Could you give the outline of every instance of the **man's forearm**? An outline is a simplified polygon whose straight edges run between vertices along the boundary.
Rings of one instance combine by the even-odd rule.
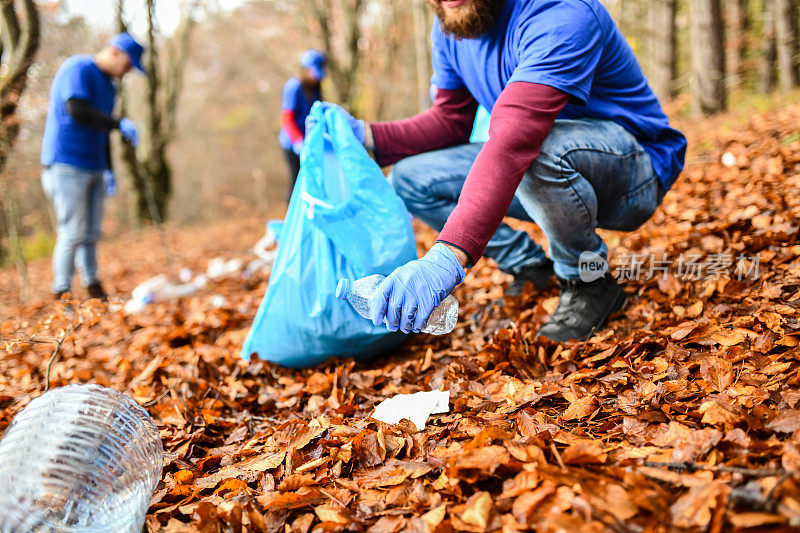
[[[440,89],[431,109],[407,119],[388,122],[375,122],[369,125],[369,134],[372,138],[372,149],[375,153],[378,163],[382,166],[392,164],[404,158],[421,153],[468,142],[478,105],[472,96],[466,89],[452,90],[444,90]]]
[[[118,128],[120,120],[93,107],[88,101],[76,98],[69,98],[65,104],[66,110],[80,126],[109,131]]]
[[[295,120],[295,112],[289,109],[282,109],[280,117],[280,122],[281,128],[293,144],[304,140],[304,135],[297,126]]]
[[[548,86],[523,82],[516,82],[507,86],[493,108],[488,141],[484,144],[467,176],[456,207],[450,215],[438,239],[465,251],[472,260],[476,261],[482,256],[484,248],[501,223],[514,197],[517,188],[525,172],[538,155],[542,144],[560,111],[567,103],[569,98],[567,94]]]

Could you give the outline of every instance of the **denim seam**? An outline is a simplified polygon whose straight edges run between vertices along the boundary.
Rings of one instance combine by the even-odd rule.
[[[622,201],[626,201],[639,195],[644,192],[646,188],[651,186],[658,179],[654,174],[644,183],[638,186],[634,189],[622,197]]]
[[[559,164],[562,173],[561,178],[565,178],[563,174],[565,165],[565,159],[574,152],[584,151],[612,155],[622,159],[629,159],[646,153],[641,147],[624,154],[611,150],[606,150],[587,147],[578,147],[567,150],[559,159]],[[654,174],[647,182],[637,187],[632,191],[621,197],[621,203],[633,197],[638,194],[647,186],[651,184],[657,178]],[[572,178],[567,178],[570,187],[580,199],[580,196],[571,184]],[[584,207],[588,214],[588,208],[581,198],[581,202]]]
[[[439,185],[450,182],[461,181],[463,180],[463,176],[457,175],[459,176],[450,176],[445,178],[432,180],[428,182],[423,186],[419,189],[425,193],[425,197],[428,198],[432,196],[432,188]],[[460,197],[460,190],[459,195]]]
[[[624,159],[628,159],[640,154],[647,153],[642,148],[638,148],[632,151],[623,154],[612,150],[601,149],[589,147],[576,147],[567,150],[561,157],[562,160],[568,156],[575,152],[583,151],[599,153],[615,156]]]
[[[560,174],[559,178],[564,180],[567,184],[572,192],[573,200],[577,200],[576,204],[578,207],[582,206],[583,216],[585,220],[585,224],[588,226],[592,226],[591,215],[590,210],[581,196],[575,188],[573,184],[575,177],[568,177],[564,175],[566,166],[564,157],[559,158],[559,166]],[[577,174],[574,170],[572,171]]]

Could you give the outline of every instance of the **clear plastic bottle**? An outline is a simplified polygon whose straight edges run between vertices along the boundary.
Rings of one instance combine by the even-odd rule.
[[[376,274],[353,281],[345,279],[339,280],[336,291],[337,298],[341,300],[347,300],[362,317],[370,319],[369,299],[386,276]],[[421,332],[437,335],[443,335],[449,333],[454,329],[458,319],[458,301],[454,296],[449,295],[434,309]]]
[[[163,447],[156,427],[147,413],[131,398],[115,390],[95,385],[71,385],[54,389],[33,400],[15,418],[0,442],[0,533],[33,532],[100,532],[141,533],[150,500],[159,480],[163,463]]]

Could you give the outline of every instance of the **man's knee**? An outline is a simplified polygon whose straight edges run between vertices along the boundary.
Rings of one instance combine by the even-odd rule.
[[[619,125],[610,121],[587,119],[557,120],[542,144],[539,155],[526,172],[526,178],[535,182],[543,180],[549,182],[570,179],[576,172],[588,171],[586,154],[597,151],[611,153],[624,153],[636,151],[639,147],[634,138]]]
[[[89,230],[88,225],[72,219],[71,224],[65,224],[59,228],[59,238],[63,240],[63,242],[72,247],[85,244],[88,240]]]
[[[577,121],[561,120],[556,121],[541,146],[539,154],[527,170],[523,179],[530,184],[534,184],[540,181],[553,181],[566,179],[571,175],[568,154],[575,149],[574,136]]]
[[[523,183],[529,188],[535,189],[537,184],[543,182],[553,183],[553,182],[567,179],[572,173],[569,168],[569,164],[565,159],[562,153],[542,150],[536,159],[533,161],[523,176]]]
[[[399,161],[394,165],[389,175],[389,181],[399,196],[404,199],[408,199],[417,196],[424,187],[424,181],[426,174],[424,170],[424,158],[422,155],[409,157]]]
[[[84,245],[86,241],[86,235],[67,235],[64,239],[65,245],[70,248],[75,248]]]

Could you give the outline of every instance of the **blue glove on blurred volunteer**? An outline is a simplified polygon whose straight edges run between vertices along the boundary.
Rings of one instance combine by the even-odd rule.
[[[392,331],[400,330],[406,333],[411,331],[418,332],[423,328],[433,310],[464,280],[465,270],[453,253],[443,243],[436,243],[423,258],[412,261],[398,268],[383,280],[370,300],[371,318],[375,325],[379,325],[386,319],[388,329]]]
[[[116,193],[116,186],[115,177],[113,171],[109,169],[105,169],[103,173],[103,178],[105,189],[105,195],[110,197]]]
[[[301,140],[294,143],[292,143],[292,149],[295,154],[299,156],[301,154],[303,146],[304,146],[304,141]]]
[[[323,108],[324,111],[335,109],[342,113],[347,120],[352,129],[355,136],[360,143],[364,145],[366,132],[365,131],[365,122],[352,116],[349,112],[337,104],[326,102],[320,102],[320,104]],[[316,123],[316,119],[313,115],[309,115],[306,120],[306,132]]]
[[[130,142],[134,147],[138,147],[138,131],[136,126],[134,122],[127,118],[120,119],[119,128],[122,136]]]

